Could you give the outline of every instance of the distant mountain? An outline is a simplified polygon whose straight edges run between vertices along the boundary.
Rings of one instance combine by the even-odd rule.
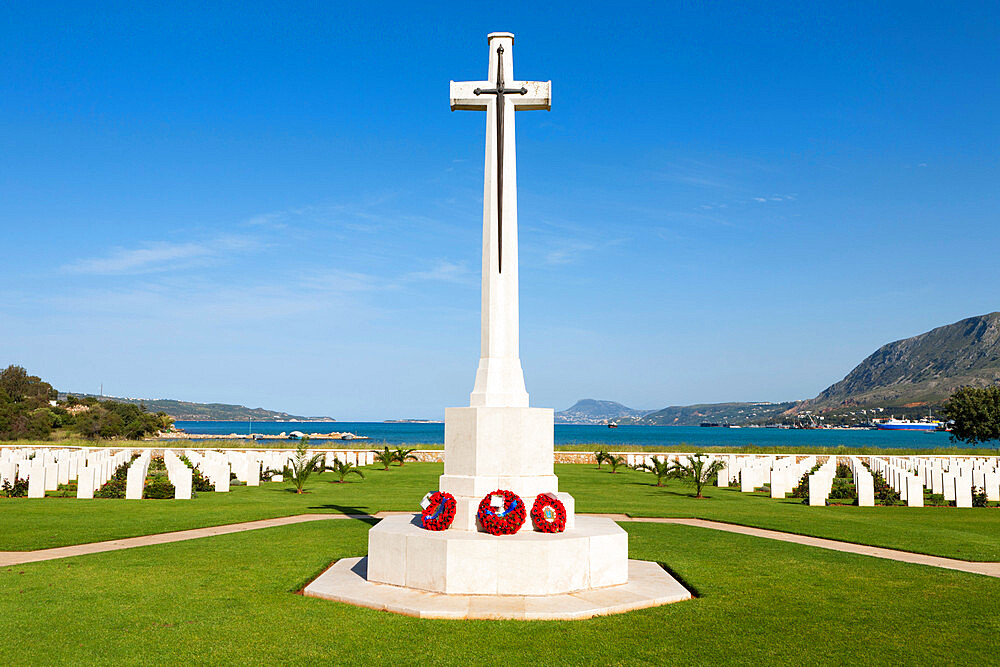
[[[328,417],[311,417],[295,415],[283,412],[267,410],[262,408],[250,408],[240,405],[213,403],[206,404],[168,399],[142,399],[105,396],[99,398],[133,404],[144,404],[149,412],[164,412],[177,421],[247,421],[251,419],[258,421],[337,421]],[[69,392],[77,396],[94,396],[92,395]],[[61,392],[60,399],[64,399],[67,394]]]
[[[799,401],[777,403],[763,402],[737,402],[693,405],[687,406],[672,406],[646,414],[636,419],[619,420],[622,424],[694,426],[705,422],[723,424],[741,425],[752,422],[780,422],[782,415],[800,405]]]
[[[633,409],[613,401],[589,399],[582,399],[566,410],[555,413],[555,423],[568,424],[603,424],[610,420],[620,420],[624,418],[639,418],[651,411]]]
[[[937,405],[944,401],[957,388],[967,385],[985,386],[1000,383],[1000,311],[968,318],[952,324],[936,328],[924,334],[886,344],[863,361],[842,380],[831,386],[803,406],[807,408],[833,408],[839,406],[866,406],[871,405],[894,406]]]

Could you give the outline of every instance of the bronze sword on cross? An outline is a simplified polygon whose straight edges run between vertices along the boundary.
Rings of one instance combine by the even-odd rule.
[[[550,110],[551,82],[529,81],[513,81],[509,88],[505,81],[504,66],[505,42],[509,50],[512,43],[512,36],[502,33],[494,33],[490,38],[499,37],[501,41],[492,52],[496,54],[495,81],[465,82],[451,82],[451,110],[484,110],[488,108],[487,96],[494,96],[496,127],[495,139],[496,143],[496,200],[497,264],[498,272],[502,272],[503,242],[504,143],[506,96],[514,96],[512,110],[533,109]],[[488,217],[491,197],[489,191],[490,184],[487,180],[487,191],[483,203]],[[516,173],[507,174],[512,178],[512,187],[516,185]],[[508,62],[507,67],[512,69],[512,63]],[[513,133],[513,116],[510,120]]]
[[[495,88],[489,89],[477,88],[473,91],[475,95],[491,94],[496,96],[497,132],[497,196],[498,272],[502,273],[503,227],[503,189],[504,109],[505,105],[504,96],[508,94],[526,95],[529,91],[524,86],[514,89],[505,89],[503,75],[503,44],[497,47],[498,62],[496,82]]]

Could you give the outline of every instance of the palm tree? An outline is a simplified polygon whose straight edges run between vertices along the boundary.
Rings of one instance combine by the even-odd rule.
[[[620,466],[625,465],[626,461],[625,456],[623,455],[616,456],[612,454],[608,453],[608,454],[605,460],[611,467],[611,473],[618,473],[617,468]]]
[[[670,469],[669,476],[695,485],[696,493],[696,498],[703,498],[702,488],[710,482],[711,478],[724,469],[725,463],[719,460],[709,461],[703,454],[699,453],[688,458],[688,463],[675,462]]]
[[[415,451],[415,448],[410,448],[396,447],[393,453],[394,460],[399,463],[400,467],[404,466],[406,460],[411,460],[415,461],[419,458],[411,453]]]
[[[375,453],[374,461],[383,465],[383,470],[389,470],[390,464],[396,460],[394,452],[389,450],[388,446],[385,446],[383,451],[371,450]]]
[[[606,462],[610,454],[606,450],[602,450],[595,452],[595,459],[597,463],[598,468],[600,471],[602,463]]]
[[[356,474],[364,480],[364,474],[357,466],[351,463],[339,460],[334,458],[332,466],[328,466],[326,469],[335,473],[339,476],[339,480],[335,483],[344,483],[346,475],[351,474]]]
[[[309,477],[314,473],[320,473],[324,471],[323,454],[316,454],[309,458],[306,446],[309,438],[302,438],[295,454],[290,460],[290,464],[285,464],[281,474],[291,478],[296,488],[296,494],[304,493],[304,486]]]
[[[663,487],[663,479],[670,476],[672,466],[665,456],[662,460],[656,456],[651,457],[652,463],[640,463],[633,468],[640,471],[647,471],[656,475],[657,481],[657,486]]]

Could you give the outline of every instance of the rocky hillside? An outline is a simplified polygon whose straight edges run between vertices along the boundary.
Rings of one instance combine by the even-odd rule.
[[[671,406],[645,415],[636,420],[623,420],[622,424],[694,426],[704,422],[735,425],[779,421],[784,413],[798,406],[799,402],[772,403],[768,402],[749,403],[745,402],[732,402],[728,403],[702,404],[686,406]]]
[[[966,385],[982,386],[1000,383],[1000,311],[970,318],[937,328],[923,334],[884,345],[855,368],[842,380],[831,386],[803,407],[812,408],[877,405],[896,406],[941,404],[956,388]]]
[[[555,423],[570,424],[603,424],[610,420],[621,420],[625,418],[639,418],[650,411],[636,410],[619,403],[612,401],[589,399],[582,399],[566,410],[555,413]]]
[[[100,398],[119,402],[144,405],[148,411],[154,413],[162,411],[177,421],[246,421],[250,419],[257,421],[336,421],[328,417],[309,417],[258,408],[251,408],[240,405],[213,403],[198,403],[168,399],[142,399],[104,396]],[[70,392],[77,396],[94,396]],[[60,399],[64,399],[67,394],[60,393]]]

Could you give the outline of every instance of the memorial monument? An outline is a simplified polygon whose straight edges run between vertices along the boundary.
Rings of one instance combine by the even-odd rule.
[[[486,140],[483,214],[481,355],[468,407],[446,408],[444,474],[440,477],[438,497],[446,497],[455,516],[446,529],[427,530],[418,515],[390,515],[370,530],[368,558],[341,560],[306,588],[309,595],[420,616],[454,618],[581,618],[687,599],[691,594],[656,564],[629,560],[627,533],[611,519],[575,516],[573,497],[559,491],[554,469],[553,409],[530,407],[519,355],[518,262],[515,111],[550,108],[552,83],[514,79],[512,33],[489,34],[489,64],[487,80],[450,83],[451,109],[486,111]],[[530,519],[510,534],[491,534],[483,530],[481,507],[499,517],[520,501],[522,513],[540,498],[550,509],[564,510],[565,522],[557,533],[536,531]]]

